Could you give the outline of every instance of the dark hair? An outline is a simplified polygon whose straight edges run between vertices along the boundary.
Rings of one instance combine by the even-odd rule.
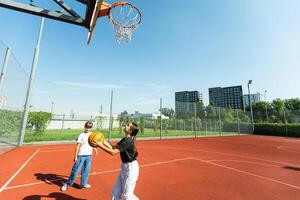
[[[85,128],[90,129],[93,127],[93,122],[91,121],[87,121],[84,126]]]
[[[130,127],[131,131],[131,136],[133,136],[134,145],[134,149],[135,153],[134,157],[137,158],[139,154],[138,152],[135,144],[136,137],[137,133],[138,135],[139,129],[138,125],[134,122],[132,122]]]
[[[132,122],[130,127],[131,131],[131,135],[134,136],[136,136],[138,134],[139,130],[138,125],[134,122]]]

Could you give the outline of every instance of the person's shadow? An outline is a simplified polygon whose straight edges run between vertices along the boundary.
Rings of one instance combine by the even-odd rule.
[[[49,174],[38,173],[33,174],[36,176],[37,180],[39,180],[51,185],[56,185],[60,187],[64,184],[63,183],[67,181],[68,179],[68,177],[60,175],[48,173]],[[71,186],[78,189],[81,189],[80,185],[75,183]]]
[[[300,171],[300,168],[299,167],[289,166],[284,166],[283,168],[291,170]]]
[[[39,180],[51,185],[55,185],[62,186],[62,183],[66,181],[68,178],[68,177],[55,174],[47,173],[49,174],[38,173],[33,174],[36,176],[37,180]]]
[[[31,195],[24,198],[22,199],[25,200],[40,200],[45,197],[48,198],[50,198],[56,200],[87,200],[85,199],[77,198],[69,195],[67,194],[57,192],[53,192],[48,195]]]

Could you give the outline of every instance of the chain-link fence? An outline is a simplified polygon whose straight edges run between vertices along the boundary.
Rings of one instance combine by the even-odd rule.
[[[51,140],[75,140],[79,134],[83,129],[84,123],[89,120],[94,121],[94,130],[99,130],[103,132],[107,138],[120,138],[124,136],[123,129],[125,125],[131,122],[135,122],[139,124],[140,130],[138,137],[157,138],[175,138],[194,137],[217,136],[225,136],[249,134],[263,134],[287,136],[296,136],[300,129],[299,121],[300,117],[300,109],[291,110],[284,107],[276,110],[273,106],[267,110],[254,108],[252,113],[246,109],[234,109],[209,106],[205,106],[201,103],[180,102],[180,106],[175,101],[175,109],[163,107],[158,107],[152,112],[145,113],[141,112],[128,113],[127,108],[121,109],[124,111],[112,116],[111,130],[110,127],[110,118],[109,114],[102,114],[98,113],[88,114],[54,114],[43,134],[36,136],[32,130],[28,130],[25,138],[25,142]]]
[[[0,41],[0,63],[1,68],[0,89],[0,143],[2,146],[9,145],[16,145],[18,140],[23,112],[23,107],[26,95],[26,89],[28,82],[28,74],[23,67],[16,58],[11,49],[7,47],[4,43]]]
[[[205,107],[198,103],[179,102],[184,109],[170,112],[171,109],[162,108],[162,113],[140,113],[128,114],[124,112],[119,115],[120,124],[126,124],[134,121],[140,124],[141,130],[140,137],[157,137],[161,138],[176,137],[191,137],[214,136],[248,134],[252,134],[253,132],[249,112],[245,112],[242,110],[221,108],[209,106]],[[160,111],[159,107],[156,111]]]
[[[281,100],[277,99],[270,103],[265,102],[261,102],[253,105],[254,109],[253,110],[253,116],[255,127],[255,132],[261,134],[278,135],[282,136],[286,136],[299,137],[300,135],[300,99],[296,98],[295,99]]]

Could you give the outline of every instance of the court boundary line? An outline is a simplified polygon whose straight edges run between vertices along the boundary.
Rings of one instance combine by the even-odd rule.
[[[281,162],[265,159],[249,156],[247,156],[236,154],[230,153],[226,153],[214,151],[205,150],[197,149],[186,148],[174,147],[169,147],[151,146],[147,146],[149,147],[143,146],[139,146],[139,148],[155,148],[168,149],[181,150],[188,151],[201,152],[212,153],[224,155],[234,156],[242,158],[246,158],[250,159],[263,161],[267,162],[280,164],[285,165],[296,165],[296,164],[284,162]]]
[[[235,162],[246,163],[258,165],[273,166],[271,167],[281,168],[281,166],[277,165],[264,163],[256,162],[241,160],[225,159],[214,159],[212,160],[207,160],[205,161],[212,162],[220,162],[218,161],[223,162],[221,161],[230,162]]]
[[[241,170],[223,165],[208,161],[200,159],[200,158],[193,157],[193,159],[206,163],[220,167],[224,168],[241,173],[245,174],[259,178],[267,180],[273,182],[290,187],[300,190],[300,187],[298,186],[283,182],[278,180],[263,176],[249,172],[242,170]]]
[[[14,173],[12,177],[11,175],[11,177],[0,189],[0,194],[4,189],[5,191],[5,189],[7,186],[18,174],[27,164],[27,162],[28,164],[30,160],[39,152],[40,148],[38,149],[33,153],[29,159],[27,159],[27,160],[15,173],[15,175]]]
[[[287,150],[289,149],[293,149],[285,146],[277,146],[277,149],[281,151],[292,153],[295,153],[300,154],[300,151]]]
[[[162,161],[158,161],[151,163],[145,164],[138,166],[141,168],[152,166],[156,166],[158,165],[170,163],[174,162],[178,162],[187,160],[191,160],[194,158],[192,157],[186,157],[184,158],[178,158],[170,160]],[[34,185],[50,183],[59,181],[63,181],[65,179],[60,178],[58,179],[48,180],[40,181],[32,183],[25,184],[13,186],[7,187],[3,190],[8,190],[18,188],[30,186]],[[94,172],[89,174],[89,176],[97,175],[102,174],[104,174],[112,172],[120,171],[120,168],[116,169],[114,169],[98,172]],[[81,177],[81,175],[80,175],[75,178],[77,178]]]

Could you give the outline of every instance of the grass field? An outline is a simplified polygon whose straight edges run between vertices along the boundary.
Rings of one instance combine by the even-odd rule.
[[[27,143],[41,141],[70,141],[75,140],[82,131],[81,129],[66,129],[62,130],[58,129],[53,129],[51,130],[46,130],[45,133],[41,134],[34,134],[29,132],[31,131],[27,131],[25,135],[24,142]],[[195,131],[173,130],[166,130],[168,131],[163,130],[162,133],[162,137],[194,137],[195,135],[200,137],[201,136],[206,136],[231,135],[235,135],[239,133],[230,132],[226,132],[198,131],[195,134]],[[155,137],[160,137],[160,134],[159,130],[155,131],[152,129],[146,129],[145,128],[144,133],[140,133],[139,132],[138,137],[143,138],[150,137],[148,138]],[[123,137],[123,133],[120,134],[119,129],[113,129],[112,132],[111,138],[114,139]],[[105,130],[101,131],[105,134],[106,138],[108,138],[109,131],[107,130]]]

